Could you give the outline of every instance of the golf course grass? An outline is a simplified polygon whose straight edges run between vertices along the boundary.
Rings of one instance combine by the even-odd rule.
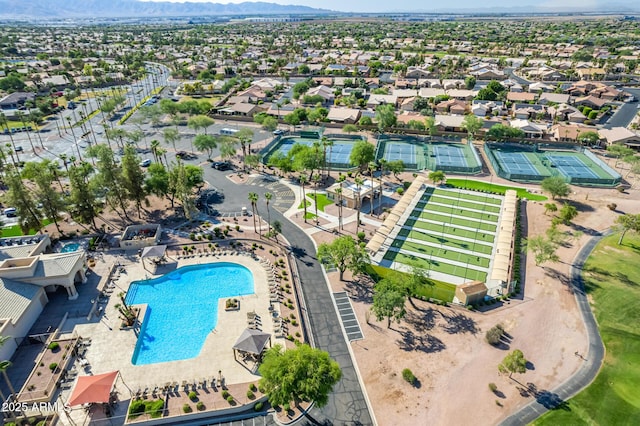
[[[543,201],[547,200],[547,197],[542,195],[529,193],[526,189],[493,184],[482,181],[469,180],[465,179],[447,179],[447,185],[455,188],[489,192],[503,194],[510,189],[516,190],[518,197],[534,201]]]
[[[596,378],[587,388],[571,399],[562,407],[546,414],[533,423],[537,425],[640,425],[640,308],[640,236],[629,232],[624,238],[622,245],[617,245],[619,234],[605,237],[597,246],[583,268],[585,289],[589,296],[592,306],[606,350],[604,363]]]

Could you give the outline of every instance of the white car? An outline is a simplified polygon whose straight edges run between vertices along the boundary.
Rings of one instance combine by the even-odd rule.
[[[146,159],[141,162],[138,164],[142,167],[146,167],[150,166],[151,162],[152,162],[151,159]]]

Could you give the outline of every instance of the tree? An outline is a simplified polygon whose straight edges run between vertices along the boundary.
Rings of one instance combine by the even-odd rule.
[[[209,160],[211,160],[212,155],[214,149],[218,147],[217,139],[213,135],[200,134],[195,136],[194,143],[195,148],[202,152],[206,153]]]
[[[548,212],[552,212],[553,213],[557,211],[558,209],[556,204],[554,203],[545,203],[544,207],[545,209],[545,214],[546,216]]]
[[[26,163],[22,175],[36,184],[35,197],[41,204],[41,210],[46,218],[54,223],[59,234],[61,232],[58,221],[60,213],[66,206],[65,200],[60,193],[54,189],[53,183],[57,175],[57,163],[53,163],[49,160],[44,160],[39,163],[32,162]]]
[[[559,257],[556,253],[557,246],[551,241],[543,235],[539,235],[523,240],[523,251],[533,252],[536,265],[537,267],[549,261],[554,262],[558,262]]]
[[[565,202],[560,210],[558,218],[561,220],[564,225],[570,225],[572,220],[579,214],[575,206],[566,203]]]
[[[293,401],[296,405],[303,401],[314,401],[318,407],[324,407],[328,401],[328,396],[332,391],[334,385],[343,377],[339,364],[330,358],[327,352],[302,344],[295,348],[284,351],[281,345],[277,344],[272,348],[266,351],[259,369],[261,377],[260,386],[268,396],[269,402],[274,406],[283,406]]]
[[[378,124],[378,128],[381,133],[387,128],[393,127],[396,125],[397,119],[394,106],[390,104],[381,104],[376,107],[376,120]]]
[[[134,148],[131,146],[126,146],[124,152],[121,162],[122,174],[122,182],[127,194],[127,198],[135,203],[138,215],[138,218],[141,218],[141,206],[143,201],[147,201],[147,195],[146,188],[144,184],[144,173],[142,169],[139,165],[139,159]]]
[[[522,374],[526,372],[526,366],[528,361],[526,360],[522,351],[517,349],[510,353],[503,359],[502,363],[498,366],[498,370],[502,373],[509,373],[509,377],[511,377],[513,373],[517,373]]]
[[[180,135],[178,130],[173,128],[168,128],[163,130],[163,137],[165,141],[165,143],[170,144],[171,144],[175,152],[176,148],[176,145],[175,145],[178,140],[180,140]]]
[[[238,131],[235,136],[240,142],[243,158],[243,163],[246,164],[247,149],[250,151],[250,146],[254,136],[254,131],[249,128],[243,128]]]
[[[476,82],[476,78],[473,76],[469,76],[465,78],[465,88],[468,90],[472,90],[475,86]]]
[[[431,181],[436,185],[443,183],[446,179],[445,173],[443,171],[435,170],[437,171],[430,172],[428,176]]]
[[[394,176],[397,180],[399,174],[403,172],[405,167],[403,161],[401,160],[392,160],[387,163],[387,167],[388,169]]]
[[[268,221],[268,230],[270,233],[271,229],[270,211],[269,206],[271,199],[272,201],[273,195],[273,194],[269,192],[266,192],[264,195],[265,200],[266,204]]]
[[[405,306],[406,298],[406,294],[399,288],[395,282],[386,278],[380,281],[375,285],[373,299],[372,310],[378,321],[387,318],[387,328],[390,328],[392,319],[395,319],[398,323],[406,314]]]
[[[358,128],[356,125],[352,124],[345,124],[342,129],[342,131],[348,134],[358,132]]]
[[[620,237],[618,241],[618,245],[621,245],[624,237],[627,231],[632,231],[640,234],[640,214],[625,214],[616,218],[616,223],[618,230],[620,233]]]
[[[607,146],[606,150],[615,156],[616,160],[616,164],[615,162],[614,168],[618,166],[619,159],[630,155],[634,155],[636,153],[631,148],[621,145],[614,144]]]
[[[340,273],[339,279],[343,281],[344,272],[348,269],[355,273],[361,269],[362,263],[366,261],[366,252],[361,248],[353,237],[345,235],[336,239],[330,243],[323,243],[318,246],[317,257],[321,262],[333,264],[337,268]]]
[[[375,157],[375,147],[371,144],[364,140],[360,140],[355,143],[350,154],[349,161],[351,165],[358,167],[358,172],[363,173],[366,169],[370,162],[374,161]]]
[[[299,180],[301,186],[302,196],[302,201],[304,213],[304,221],[306,224],[307,220],[307,202],[305,192],[305,185],[307,181],[307,177],[304,174],[300,175]]]
[[[254,232],[258,232],[256,224],[257,208],[257,202],[259,198],[258,194],[254,192],[250,192],[248,195],[248,198],[251,203],[253,220],[254,228]]]
[[[73,218],[81,223],[87,224],[91,223],[94,229],[96,229],[95,219],[98,214],[98,202],[95,189],[97,185],[89,180],[94,171],[93,167],[87,162],[77,165],[73,164],[68,170],[69,181],[71,189],[69,199],[71,214]]]
[[[542,180],[541,184],[541,188],[545,191],[549,193],[554,200],[558,197],[566,197],[570,193],[570,189],[569,185],[565,182],[563,178],[559,176],[552,176],[546,178]]]
[[[585,131],[587,132],[582,132],[578,135],[577,139],[581,144],[585,145],[590,146],[594,145],[599,141],[600,137],[598,133],[594,131]]]
[[[473,114],[469,114],[464,117],[462,124],[463,129],[467,130],[468,134],[469,141],[473,140],[474,136],[482,127],[483,123],[482,119],[478,117]]]
[[[90,156],[98,158],[97,165],[97,174],[94,179],[96,184],[103,188],[106,193],[106,198],[107,202],[116,212],[118,207],[128,221],[128,195],[123,180],[122,169],[116,162],[113,151],[105,145],[100,144],[89,148],[87,151]]]
[[[359,232],[360,220],[360,214],[362,207],[362,199],[361,190],[363,183],[364,185],[364,180],[357,176],[354,180],[356,185],[356,207],[355,205],[356,211],[356,236]]]
[[[200,129],[203,129],[205,135],[207,132],[207,128],[215,123],[215,121],[209,117],[204,115],[198,115],[189,118],[187,122],[187,126],[194,129],[196,132]]]
[[[148,193],[153,194],[159,197],[163,197],[167,196],[169,188],[169,174],[163,164],[157,163],[152,163],[147,170],[147,179],[145,180],[146,190]]]
[[[36,201],[32,192],[25,185],[19,172],[12,168],[5,173],[4,182],[9,189],[6,195],[9,204],[16,208],[19,219],[19,224],[21,229],[24,234],[28,234],[30,230],[34,230],[38,231],[42,228],[41,216],[36,206]]]

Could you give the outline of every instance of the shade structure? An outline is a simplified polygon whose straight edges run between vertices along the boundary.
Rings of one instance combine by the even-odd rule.
[[[142,250],[141,254],[141,258],[154,257],[163,257],[166,251],[167,246],[165,245],[159,245],[155,246],[146,247]]]
[[[110,394],[119,371],[114,371],[112,372],[90,376],[80,376],[76,385],[69,399],[68,404],[72,406],[88,403],[108,403],[110,399]]]
[[[270,340],[271,335],[256,329],[245,329],[232,348],[239,351],[258,355],[262,353],[267,344]]]

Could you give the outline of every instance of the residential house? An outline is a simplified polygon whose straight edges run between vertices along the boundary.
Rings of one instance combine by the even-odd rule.
[[[497,80],[501,81],[506,79],[507,75],[502,71],[496,68],[482,68],[469,73],[478,80]]]
[[[568,124],[558,123],[560,124],[553,125],[551,129],[551,133],[554,140],[561,142],[577,142],[579,135],[590,131],[599,131],[594,127],[592,127],[579,124]]]
[[[499,101],[473,100],[471,110],[473,114],[479,117],[485,117],[488,115],[504,115],[504,106],[503,102]]]
[[[606,141],[607,145],[619,144],[624,145],[633,149],[640,152],[640,136],[634,132],[626,128],[622,127],[615,127],[610,129],[602,129],[598,130],[599,134],[604,141]]]
[[[445,79],[443,80],[442,81],[442,87],[446,90],[457,89],[461,88],[465,86],[464,80],[458,79]]]
[[[434,118],[435,120],[435,124],[439,131],[450,132],[462,132],[464,131],[463,127],[464,115],[448,115],[436,114]]]
[[[449,99],[441,102],[436,105],[436,110],[440,113],[463,114],[467,111],[467,103],[456,99]]]
[[[552,93],[544,92],[540,94],[537,103],[545,105],[552,103],[557,104],[567,104],[571,102],[571,95],[563,93]]]
[[[576,105],[581,105],[590,107],[598,110],[610,102],[608,100],[599,98],[591,95],[577,98],[574,103]]]
[[[424,123],[424,119],[426,118],[417,112],[405,111],[400,114],[397,115],[397,122],[406,125],[410,122],[413,121],[419,121]]]
[[[34,93],[26,92],[15,92],[6,96],[0,100],[0,110],[6,111],[11,110],[26,109],[26,102],[35,102],[36,95]]]
[[[510,126],[521,130],[525,133],[525,137],[530,138],[542,138],[546,131],[546,127],[533,123],[528,120],[524,119],[514,119],[509,122]]]
[[[406,78],[419,79],[425,79],[429,78],[433,76],[433,73],[428,70],[428,69],[420,67],[413,66],[409,66],[406,71],[405,76]]]
[[[263,104],[259,105],[248,103],[240,102],[242,103],[237,103],[230,106],[229,108],[232,112],[233,115],[253,117],[253,115],[266,110],[268,108]]]
[[[367,108],[374,108],[382,104],[390,104],[395,106],[398,98],[394,95],[374,94],[370,94],[370,95],[367,101]]]
[[[433,88],[423,87],[418,90],[418,95],[423,98],[433,98],[446,95],[446,91],[444,89],[440,88]]]
[[[547,93],[552,92],[556,89],[553,86],[546,84],[542,82],[534,82],[529,85],[528,90],[529,92],[534,93]]]
[[[597,80],[601,79],[606,75],[606,71],[602,68],[579,68],[575,70],[581,79],[590,80]]]
[[[357,109],[345,108],[331,107],[328,112],[327,119],[332,122],[337,122],[347,124],[352,124],[357,123],[360,118],[361,111]]]
[[[323,105],[333,104],[335,97],[334,93],[332,89],[324,85],[320,85],[309,89],[304,96],[319,96],[323,98]]]
[[[514,117],[518,119],[535,119],[541,116],[546,115],[546,110],[543,105],[535,104],[531,104],[513,103],[512,108],[512,112]]]
[[[513,102],[517,102],[521,103],[528,102],[534,102],[538,94],[526,92],[508,92],[507,95],[507,100]]]
[[[471,101],[477,94],[477,92],[472,90],[460,89],[451,89],[446,91],[446,94],[450,96],[451,98],[466,101]]]

